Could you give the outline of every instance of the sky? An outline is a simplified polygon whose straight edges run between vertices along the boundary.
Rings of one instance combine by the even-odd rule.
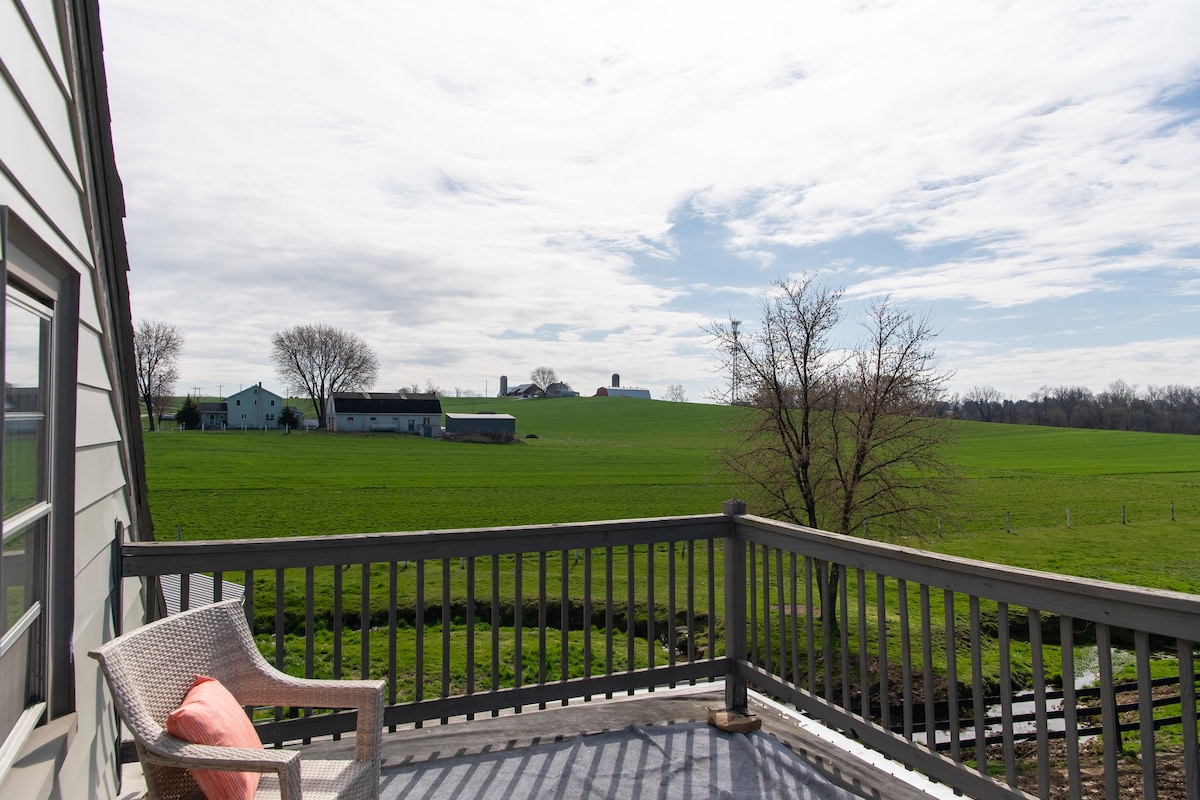
[[[225,396],[255,382],[284,393],[270,361],[271,334],[298,324],[325,323],[360,335],[380,356],[378,392],[431,382],[451,394],[495,395],[502,374],[515,386],[544,365],[585,396],[619,377],[660,397],[672,383],[702,403],[724,383],[706,327],[735,318],[754,328],[772,281],[807,274],[845,292],[847,321],[838,337],[852,344],[865,308],[884,296],[931,320],[950,393],[986,385],[1019,399],[1043,385],[1200,385],[1200,2],[1151,2],[660,2],[272,2],[103,0],[101,10],[116,156],[125,191],[133,316],[175,323],[186,338],[178,391]]]

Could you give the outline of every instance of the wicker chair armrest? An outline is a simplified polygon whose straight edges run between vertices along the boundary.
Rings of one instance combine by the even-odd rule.
[[[243,682],[238,689],[237,698],[242,704],[267,706],[284,705],[305,708],[357,709],[356,736],[356,760],[378,762],[383,718],[383,702],[385,682],[381,680],[331,680],[296,678],[271,669],[269,673],[261,672],[255,673],[254,680]]]
[[[286,800],[298,800],[301,796],[299,752],[280,750],[215,746],[190,743],[164,733],[152,741],[145,743],[142,758],[149,763],[182,768],[245,772],[274,772],[278,774],[282,798]]]

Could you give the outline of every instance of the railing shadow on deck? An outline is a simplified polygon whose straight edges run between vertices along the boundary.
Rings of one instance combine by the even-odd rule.
[[[383,677],[387,682],[385,726],[422,725],[719,679],[725,681],[726,706],[744,709],[749,688],[771,695],[942,783],[973,797],[1083,797],[1085,789],[1115,799],[1135,775],[1144,796],[1200,796],[1195,647],[1200,638],[1200,597],[1023,570],[832,534],[747,515],[743,504],[730,500],[723,514],[505,528],[198,542],[124,543],[121,574],[145,579],[152,597],[161,575],[179,575],[182,606],[188,607],[191,574],[211,574],[218,598],[224,581],[244,579],[247,616],[265,654],[282,670],[308,677]],[[352,713],[276,708],[256,717],[264,741],[278,743],[339,735],[355,727]],[[1093,674],[1076,679],[1080,648],[1095,654]]]

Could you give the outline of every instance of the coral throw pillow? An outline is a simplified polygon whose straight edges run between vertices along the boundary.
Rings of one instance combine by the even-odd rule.
[[[166,729],[169,734],[179,739],[195,744],[262,749],[262,744],[252,723],[233,695],[217,679],[197,674],[181,706],[168,715]],[[255,795],[261,773],[190,769],[189,772],[208,800],[248,800]]]

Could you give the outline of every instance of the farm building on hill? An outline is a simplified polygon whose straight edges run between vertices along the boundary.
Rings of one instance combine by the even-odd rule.
[[[652,399],[648,389],[629,387],[621,387],[611,386],[609,387],[601,387],[597,389],[595,396],[600,397],[631,397],[647,399]]]
[[[544,390],[536,384],[532,383],[525,383],[514,387],[508,388],[505,396],[524,398],[541,397],[544,395]]]
[[[261,382],[226,398],[227,423],[230,428],[250,428],[257,429],[278,427],[278,417],[284,408],[284,398],[263,388]]]
[[[446,421],[446,435],[460,434],[505,437],[516,437],[515,418],[508,414],[487,414],[447,413],[445,417]]]
[[[563,382],[558,382],[550,384],[546,389],[543,396],[556,398],[563,397],[580,397],[579,392],[573,391],[569,385]]]
[[[409,432],[432,437],[440,428],[442,410],[437,395],[424,394],[349,392],[335,392],[329,397],[326,412],[326,426],[328,430],[339,432]]]

